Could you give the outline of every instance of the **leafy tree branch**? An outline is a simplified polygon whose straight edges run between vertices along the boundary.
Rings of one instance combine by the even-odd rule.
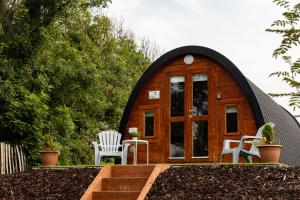
[[[284,93],[271,93],[270,95],[274,97],[289,96],[290,98],[289,102],[291,106],[295,109],[300,107],[300,83],[299,79],[300,71],[300,57],[295,59],[295,61],[293,61],[291,56],[288,55],[289,50],[300,46],[300,3],[293,5],[289,2],[285,0],[274,0],[273,2],[277,5],[284,8],[285,10],[282,14],[283,18],[275,21],[271,24],[271,28],[265,30],[269,32],[281,35],[282,40],[278,48],[273,51],[273,57],[277,58],[281,57],[289,67],[289,69],[285,71],[281,71],[275,72],[270,74],[270,76],[276,76],[280,78],[284,82],[290,86],[293,91]]]

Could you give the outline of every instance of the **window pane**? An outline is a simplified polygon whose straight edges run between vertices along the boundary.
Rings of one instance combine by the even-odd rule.
[[[184,114],[184,89],[185,85],[184,81],[184,76],[174,76],[170,78],[171,86],[170,84],[171,98],[171,115],[172,117],[177,116],[183,116]]]
[[[193,84],[193,113],[192,111],[193,116],[197,116],[206,115],[208,114],[208,90],[207,75],[205,74],[193,74],[192,78]]]
[[[152,111],[146,111],[145,114],[145,136],[154,136],[154,112]]]
[[[184,122],[173,122],[175,123],[171,123],[171,136],[170,153],[170,157],[184,157]]]
[[[237,110],[238,112],[237,106],[226,106],[226,132],[229,133],[238,132],[238,114]]]
[[[205,119],[205,121],[193,121],[192,128],[193,126],[193,157],[209,156],[208,155],[208,123]]]

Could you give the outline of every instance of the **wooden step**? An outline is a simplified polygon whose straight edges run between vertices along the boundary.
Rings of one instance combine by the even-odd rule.
[[[144,178],[136,177],[114,177],[112,178],[103,178],[102,181],[102,191],[141,191],[145,184],[147,180],[147,178],[143,177]]]
[[[128,166],[112,166],[111,169],[111,177],[148,177],[151,173],[153,170],[155,166],[153,165],[146,165],[138,166],[140,165],[134,166],[130,166],[126,165]]]
[[[103,167],[92,183],[90,185],[85,193],[81,198],[81,200],[99,200],[97,199],[106,200],[106,199],[113,200],[143,200],[146,196],[157,176],[167,168],[167,166],[157,164],[159,165],[143,165],[111,166],[107,166]]]
[[[99,192],[93,192],[93,194],[92,199],[95,200],[136,200],[138,197],[140,193],[140,191],[117,191],[119,192],[113,191],[103,191]]]

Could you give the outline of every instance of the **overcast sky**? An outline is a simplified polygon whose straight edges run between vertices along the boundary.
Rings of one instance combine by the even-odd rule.
[[[217,51],[225,56],[235,64],[243,74],[259,87],[266,93],[282,91],[287,91],[289,88],[277,78],[269,78],[268,75],[272,72],[277,71],[286,67],[279,59],[275,60],[272,56],[273,50],[278,46],[281,39],[279,35],[265,32],[265,29],[270,27],[270,24],[275,20],[280,19],[283,9],[272,3],[272,0],[112,0],[112,4],[105,11],[108,15],[118,19],[122,18],[125,26],[133,32],[138,39],[145,37],[156,43],[163,49],[169,51],[175,48],[188,45],[196,45],[208,47]],[[287,98],[276,98],[275,101],[286,108],[294,114],[299,114],[300,111],[294,111],[289,107]]]

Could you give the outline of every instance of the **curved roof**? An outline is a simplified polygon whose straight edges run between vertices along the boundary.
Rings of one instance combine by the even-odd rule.
[[[281,153],[280,162],[287,164],[291,166],[300,166],[300,127],[298,121],[285,109],[279,105],[250,81],[248,80],[251,87],[254,92],[259,104],[265,122],[274,122],[278,138],[283,146]]]
[[[296,136],[297,139],[294,145],[299,144],[300,147],[300,128],[298,123],[293,116],[276,103],[247,79],[231,61],[221,54],[213,50],[206,47],[196,46],[183,46],[170,51],[163,55],[150,65],[150,66],[141,77],[134,88],[130,96],[126,106],[120,123],[119,130],[121,133],[125,132],[128,119],[136,98],[149,78],[162,66],[172,59],[182,55],[190,54],[202,56],[206,57],[220,64],[226,70],[227,70],[238,84],[248,101],[254,116],[257,128],[261,126],[266,122],[271,121],[275,123],[275,125],[282,123],[289,122],[293,127],[294,132],[291,132],[291,137]],[[286,154],[283,147],[283,162],[290,165],[300,165],[300,155],[299,151],[288,151]],[[284,146],[289,146],[289,139],[280,138]],[[278,126],[276,131],[285,131],[286,126]],[[268,111],[271,105],[274,112],[270,115]],[[286,118],[281,119],[282,115]]]

